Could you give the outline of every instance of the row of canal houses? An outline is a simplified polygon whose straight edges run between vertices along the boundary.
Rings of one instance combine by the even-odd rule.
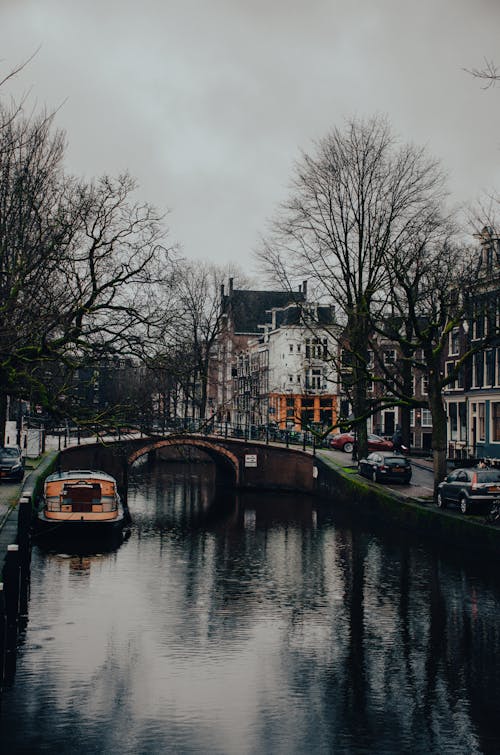
[[[343,384],[343,369],[337,369],[343,358],[339,356],[340,328],[336,323],[334,307],[307,301],[307,281],[296,292],[243,290],[235,289],[231,279],[227,291],[221,290],[223,326],[214,351],[208,389],[208,413],[216,420],[241,429],[271,427],[298,431],[307,425],[322,430],[349,417],[351,409]],[[477,353],[461,371],[458,379],[445,390],[445,399],[448,421],[448,454],[450,458],[486,457],[500,459],[500,340],[493,339],[489,347]],[[474,318],[451,330],[443,356],[443,370],[446,374],[469,346],[500,327],[500,241],[489,228],[482,233],[478,259],[481,278],[489,283],[477,293]],[[432,422],[430,411],[425,405],[411,412],[411,442],[413,449],[431,450]],[[389,406],[373,414],[368,430],[390,438],[402,420],[401,407]],[[398,350],[396,344],[379,339],[376,348],[380,350],[372,365],[382,360],[388,366],[398,364]],[[425,402],[427,393],[426,377],[415,373],[413,377],[413,395]],[[369,395],[377,390],[378,382],[368,383]]]

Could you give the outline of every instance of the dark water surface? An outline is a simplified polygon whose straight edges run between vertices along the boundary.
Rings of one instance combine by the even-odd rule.
[[[500,752],[500,589],[497,568],[480,569],[475,563],[464,565],[456,554],[434,551],[382,529],[377,534],[314,500],[300,496],[228,495],[211,500],[212,467],[162,464],[138,466],[131,478],[129,500],[133,523],[130,538],[113,552],[85,556],[33,550],[29,622],[21,639],[14,685],[4,692],[1,706],[0,749],[1,753],[273,753],[487,753]]]

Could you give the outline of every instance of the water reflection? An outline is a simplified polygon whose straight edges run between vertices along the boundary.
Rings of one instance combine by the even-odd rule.
[[[138,466],[130,483],[129,504],[133,520],[130,539],[114,552],[75,556],[34,551],[29,622],[20,651],[15,685],[3,694],[1,740],[8,752],[37,751],[125,753],[495,752],[500,746],[496,693],[500,684],[498,615],[500,594],[496,575],[456,560],[449,554],[426,549],[392,531],[373,534],[359,523],[332,513],[332,508],[305,497],[215,493],[212,467],[162,464]]]

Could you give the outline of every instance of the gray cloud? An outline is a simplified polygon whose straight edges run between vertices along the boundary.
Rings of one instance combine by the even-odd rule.
[[[208,257],[223,262],[233,258],[245,263],[276,204],[284,196],[295,157],[336,124],[353,115],[386,114],[401,138],[425,145],[448,168],[455,201],[472,201],[481,190],[499,186],[499,139],[500,90],[485,90],[462,69],[480,66],[484,58],[496,58],[500,5],[492,0],[422,0],[419,4],[390,0],[316,0],[307,4],[299,0],[255,0],[251,3],[234,0],[143,0],[139,6],[130,0],[77,3],[58,0],[0,4],[0,36],[4,71],[42,46],[36,57],[3,95],[31,90],[38,102],[52,109],[62,104],[56,122],[68,131],[68,166],[73,172],[89,176],[129,169],[140,180],[142,197],[172,211],[169,219],[173,235],[190,257]]]

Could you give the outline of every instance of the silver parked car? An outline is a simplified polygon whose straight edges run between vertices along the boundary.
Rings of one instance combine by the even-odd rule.
[[[19,481],[23,479],[24,475],[24,468],[25,464],[21,449],[19,446],[4,446],[0,448],[0,480],[12,480]]]
[[[441,508],[451,504],[457,504],[464,515],[474,510],[487,511],[494,502],[500,502],[500,469],[459,468],[450,473],[438,486],[436,505]]]

